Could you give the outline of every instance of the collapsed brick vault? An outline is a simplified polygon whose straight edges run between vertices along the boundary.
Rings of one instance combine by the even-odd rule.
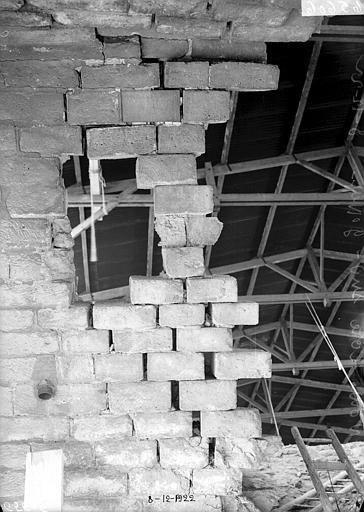
[[[270,354],[261,351],[233,350],[232,326],[258,323],[258,305],[237,302],[237,281],[229,276],[205,277],[204,246],[215,244],[223,227],[216,217],[207,216],[213,212],[213,188],[208,185],[197,185],[196,156],[204,152],[204,130],[209,123],[224,123],[230,118],[231,92],[276,89],[279,70],[266,64],[264,40],[307,40],[318,20],[303,19],[289,1],[252,4],[243,8],[238,1],[221,2],[156,0],[148,2],[107,0],[70,2],[6,0],[2,5],[0,59],[1,84],[0,127],[2,161],[0,171],[1,202],[0,305],[1,335],[0,358],[0,496],[2,501],[23,501],[25,453],[55,446],[63,448],[65,459],[64,511],[167,511],[244,510],[244,470],[253,466],[267,442],[261,438],[261,423],[258,410],[237,408],[236,379],[270,377]],[[137,156],[136,185],[141,189],[154,189],[155,228],[161,240],[164,274],[157,277],[130,277],[130,304],[113,301],[90,305],[76,303],[72,244],[63,185],[60,179],[60,165],[68,156],[83,154],[94,160]],[[57,384],[56,396],[46,402],[38,399],[35,387],[45,378]],[[194,500],[177,504],[148,500],[166,495],[194,495]],[[205,358],[212,353],[212,377],[205,379]]]

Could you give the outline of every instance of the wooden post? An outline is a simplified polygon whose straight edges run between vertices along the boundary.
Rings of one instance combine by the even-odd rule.
[[[326,492],[322,482],[315,468],[306,446],[303,441],[299,431],[297,427],[292,427],[291,431],[295,441],[301,454],[303,460],[318,495],[320,499],[322,506],[324,512],[334,512]]]

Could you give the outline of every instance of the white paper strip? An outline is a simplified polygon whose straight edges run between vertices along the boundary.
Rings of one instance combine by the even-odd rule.
[[[25,490],[24,495],[24,512],[61,512],[63,501],[63,452],[60,450],[52,450],[27,453],[26,460]]]
[[[364,0],[302,0],[302,16],[323,16],[346,15],[359,15],[364,14]]]

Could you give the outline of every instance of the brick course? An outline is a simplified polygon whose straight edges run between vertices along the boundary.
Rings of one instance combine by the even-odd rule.
[[[196,163],[194,155],[186,155],[178,154],[176,155],[152,155],[140,156],[137,161],[136,170],[136,180],[138,189],[151,189],[160,185],[193,185],[197,184],[197,174]]]
[[[86,134],[87,142],[87,154],[90,159],[115,159],[136,157],[138,155],[152,153],[156,151],[156,128],[153,126],[122,126],[118,127],[96,128],[87,130]]]

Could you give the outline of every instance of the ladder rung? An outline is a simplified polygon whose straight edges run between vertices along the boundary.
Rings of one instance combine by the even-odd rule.
[[[323,460],[314,460],[313,462],[316,470],[326,470],[330,471],[346,469],[346,465],[340,462],[339,462]]]
[[[313,443],[324,444],[322,443],[332,444],[332,443],[331,439],[325,438],[303,438],[301,439],[305,442]]]

